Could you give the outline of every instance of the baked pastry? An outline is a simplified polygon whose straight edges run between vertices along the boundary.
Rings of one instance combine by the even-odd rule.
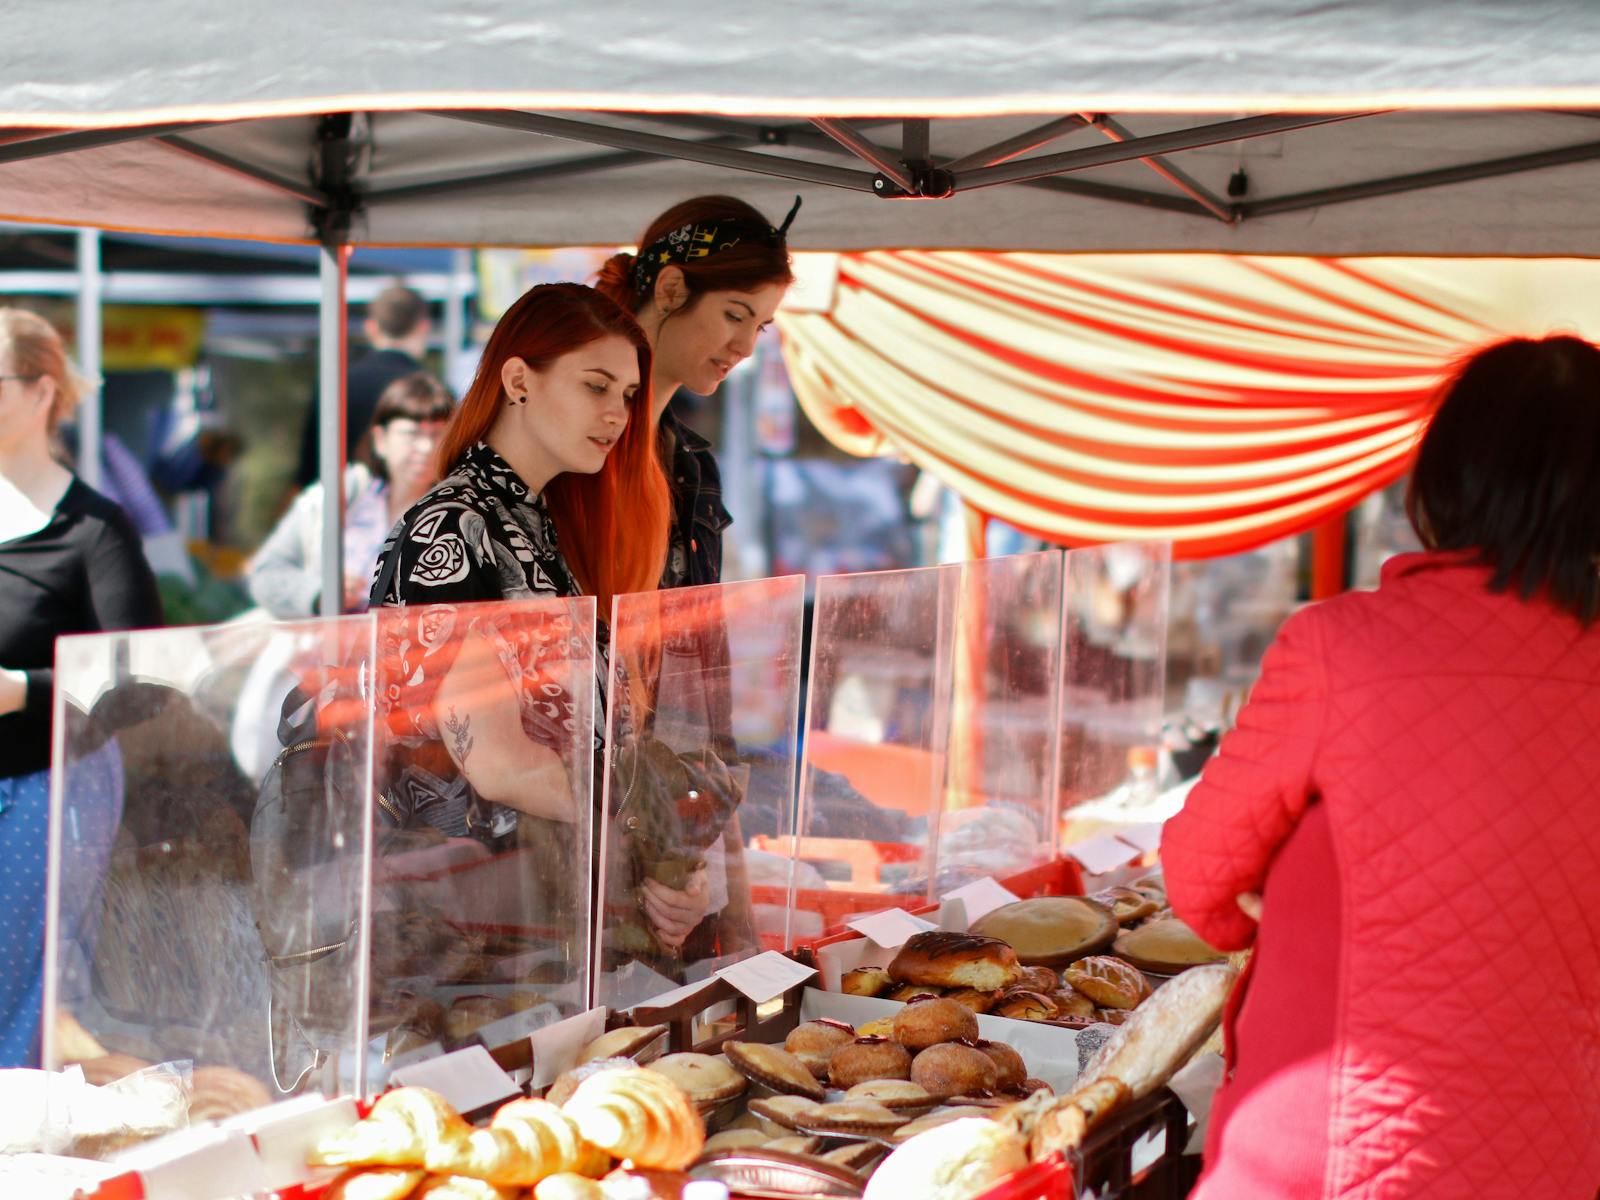
[[[911,1080],[939,1099],[994,1091],[999,1073],[995,1064],[987,1054],[971,1046],[952,1043],[930,1046],[921,1051],[911,1063]]]
[[[923,1132],[900,1144],[876,1169],[865,1187],[864,1200],[971,1200],[1001,1180],[1029,1165],[1027,1146],[1015,1132],[991,1120],[970,1118],[955,1120]]]
[[[602,1071],[631,1068],[637,1065],[633,1060],[621,1057],[609,1057],[584,1062],[560,1074],[548,1090],[545,1098],[558,1106],[564,1105],[581,1083],[590,1076]]]
[[[996,1069],[995,1088],[1001,1090],[1020,1086],[1027,1077],[1027,1067],[1022,1057],[1011,1045],[990,1040],[979,1040],[975,1048],[989,1057]]]
[[[309,1165],[346,1167],[363,1166],[423,1167],[430,1146],[465,1138],[472,1129],[441,1095],[421,1087],[402,1087],[379,1096],[367,1118],[323,1136],[307,1151]]]
[[[698,1115],[684,1092],[664,1076],[641,1068],[601,1072],[585,1080],[563,1109],[585,1140],[616,1158],[628,1159],[640,1167],[677,1171],[683,1169],[701,1153],[705,1131]]]
[[[451,1041],[462,1041],[469,1037],[480,1028],[504,1017],[515,1011],[508,999],[491,995],[474,994],[460,996],[453,1000],[444,1015],[443,1028],[444,1037]]]
[[[844,1101],[820,1106],[805,1118],[805,1129],[820,1134],[848,1136],[853,1135],[882,1136],[907,1123],[909,1119],[906,1115],[899,1114],[883,1105],[867,1101]]]
[[[1022,1020],[1041,1021],[1054,1019],[1057,1014],[1057,1006],[1048,996],[1035,992],[1023,990],[1014,990],[1003,994],[993,1010],[993,1015]]]
[[[357,1169],[339,1177],[329,1189],[326,1200],[405,1200],[423,1180],[426,1172],[413,1168],[388,1167]]]
[[[1149,982],[1139,970],[1123,960],[1108,956],[1089,956],[1074,963],[1065,970],[1064,977],[1067,983],[1101,1007],[1121,1009],[1133,1009],[1151,994]]]
[[[888,967],[890,977],[901,984],[922,984],[943,987],[969,987],[985,990],[1001,989],[1013,983],[1019,971],[1018,958],[1012,947],[996,937],[940,931],[929,931],[913,935],[900,949]]]
[[[728,1041],[722,1048],[732,1066],[745,1077],[776,1092],[803,1096],[820,1102],[823,1098],[823,1088],[805,1064],[794,1055],[779,1047],[740,1041]]]
[[[1120,927],[1114,914],[1103,906],[1081,897],[1039,897],[1006,905],[992,911],[973,924],[973,933],[1004,940],[1014,949],[1018,960],[1024,965],[1040,965],[1059,968],[1078,958],[1104,950],[1116,936]]]
[[[548,1177],[537,1184],[533,1191],[534,1200],[605,1200],[605,1193],[594,1179],[578,1174],[563,1172]]]
[[[772,1140],[770,1134],[760,1129],[743,1128],[724,1130],[706,1139],[702,1154],[709,1154],[725,1150],[747,1149],[764,1145]]]
[[[1034,1124],[1029,1139],[1030,1154],[1037,1160],[1057,1151],[1071,1150],[1081,1145],[1086,1135],[1108,1115],[1129,1102],[1132,1097],[1126,1085],[1118,1079],[1108,1078],[1080,1087],[1069,1096],[1056,1099],[1038,1118]]]
[[[110,1053],[80,1063],[86,1082],[98,1086],[109,1084],[152,1065],[149,1061],[122,1053]]]
[[[824,1160],[857,1172],[862,1171],[883,1155],[884,1151],[876,1142],[861,1141],[849,1143],[823,1153],[819,1156]]]
[[[943,997],[910,1003],[894,1016],[894,1039],[909,1050],[916,1051],[939,1043],[978,1037],[977,1017],[971,1008]]]
[[[742,1094],[747,1087],[745,1078],[723,1058],[705,1054],[688,1052],[666,1055],[651,1062],[645,1069],[661,1074],[680,1087],[697,1107],[704,1109]]]
[[[531,1134],[498,1127],[473,1129],[465,1135],[428,1144],[425,1155],[425,1164],[430,1172],[474,1178],[502,1187],[518,1188],[531,1186],[546,1174],[552,1173],[543,1156],[543,1139],[535,1140]]]
[[[813,1154],[822,1144],[822,1139],[816,1136],[798,1134],[771,1139],[762,1149],[800,1155]]]
[[[1098,1006],[1087,996],[1073,988],[1067,987],[1050,993],[1049,997],[1056,1007],[1058,1020],[1065,1018],[1092,1018]]]
[[[1131,1014],[1131,1010],[1102,1007],[1096,1007],[1094,1020],[1101,1023],[1120,1026],[1125,1023]]]
[[[920,1086],[907,1080],[879,1079],[854,1085],[845,1092],[844,1101],[875,1103],[898,1113],[914,1113],[928,1109],[934,1105],[936,1099]]]
[[[579,1065],[598,1059],[616,1057],[631,1058],[640,1063],[660,1052],[660,1048],[654,1044],[667,1033],[668,1028],[665,1024],[646,1027],[624,1027],[609,1031],[585,1046],[577,1057]]]
[[[892,989],[885,998],[899,1003],[909,1003],[917,1000],[941,997],[944,993],[944,989],[924,984],[905,984]]]
[[[882,996],[891,989],[894,983],[885,967],[859,967],[843,973],[841,977],[841,991],[845,994],[873,997]]]
[[[1062,987],[1062,980],[1060,974],[1052,968],[1041,966],[1028,966],[1022,968],[1018,978],[1007,990],[1026,990],[1047,994]]]
[[[206,1120],[216,1120],[266,1107],[273,1103],[273,1098],[264,1086],[253,1077],[231,1067],[209,1066],[195,1068],[192,1075],[192,1089],[189,1110],[189,1122],[193,1124]]]
[[[893,1034],[893,1016],[886,1016],[872,1020],[861,1025],[857,1029],[857,1039],[872,1037],[891,1038]]]
[[[749,1112],[760,1119],[768,1131],[775,1129],[785,1132],[794,1132],[807,1115],[820,1106],[818,1101],[796,1096],[782,1095],[755,1099],[749,1102]]]
[[[1079,1077],[1082,1085],[1109,1077],[1123,1081],[1136,1101],[1158,1088],[1191,1057],[1217,1024],[1238,972],[1226,963],[1191,968],[1159,987],[1104,1044]]]
[[[829,1060],[837,1049],[854,1041],[857,1033],[848,1023],[827,1019],[804,1022],[788,1034],[783,1047],[797,1057],[819,1079],[827,1078]]]
[[[490,1127],[511,1133],[530,1155],[539,1157],[542,1175],[567,1172],[595,1176],[602,1174],[610,1167],[609,1156],[585,1140],[573,1119],[560,1108],[547,1100],[528,1098],[514,1100],[502,1106],[494,1115]]]
[[[495,1185],[476,1178],[453,1175],[435,1175],[425,1179],[413,1196],[412,1200],[486,1200],[516,1200],[520,1189]]]
[[[1195,966],[1226,961],[1226,955],[1203,942],[1184,922],[1175,917],[1147,920],[1138,927],[1124,931],[1115,939],[1114,952],[1142,970],[1157,974],[1175,974]]]
[[[836,1088],[850,1088],[858,1084],[873,1080],[906,1080],[910,1078],[911,1055],[906,1047],[895,1041],[880,1037],[859,1037],[852,1044],[837,1049],[829,1062],[829,1083]]]
[[[1002,993],[998,991],[989,991],[972,988],[960,988],[947,992],[944,998],[960,1003],[973,1010],[975,1014],[981,1015],[990,1012]]]
[[[997,1115],[994,1110],[972,1105],[960,1105],[939,1108],[912,1121],[889,1135],[889,1141],[899,1144],[928,1130],[945,1125],[957,1120],[970,1118],[992,1119]]]
[[[1162,905],[1152,896],[1129,887],[1108,887],[1090,895],[1090,899],[1111,909],[1121,925],[1127,926],[1150,916]]]

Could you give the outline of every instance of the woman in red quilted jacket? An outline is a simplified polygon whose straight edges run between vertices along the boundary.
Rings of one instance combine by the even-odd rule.
[[[1600,350],[1574,337],[1500,342],[1469,359],[1450,381],[1418,451],[1407,510],[1428,551],[1388,561],[1377,592],[1348,594],[1300,612],[1283,626],[1248,704],[1181,812],[1166,826],[1162,852],[1173,909],[1217,948],[1256,947],[1251,969],[1230,1007],[1229,1072],[1214,1109],[1198,1197],[1210,1200],[1298,1197],[1592,1200],[1600,1189],[1600,623]]]

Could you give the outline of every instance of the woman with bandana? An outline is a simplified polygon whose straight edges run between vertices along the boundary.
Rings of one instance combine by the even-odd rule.
[[[708,585],[721,582],[724,532],[733,520],[722,500],[720,473],[708,442],[687,428],[669,408],[680,388],[705,396],[715,392],[735,366],[751,355],[793,280],[786,237],[800,205],[799,199],[777,227],[749,204],[732,196],[710,195],[685,200],[662,213],[645,228],[635,254],[615,254],[602,268],[595,287],[631,311],[650,340],[653,352],[651,420],[672,490],[673,510],[662,588]],[[721,850],[713,846],[709,866],[693,871],[682,888],[646,876],[640,881],[638,902],[662,949],[689,961],[734,952],[750,940],[747,904],[735,879],[742,874],[735,818]],[[728,766],[738,757],[731,735],[731,698],[727,684],[728,648],[720,630],[679,637],[697,644],[662,647],[703,665],[710,750]],[[707,914],[724,913],[721,922]]]

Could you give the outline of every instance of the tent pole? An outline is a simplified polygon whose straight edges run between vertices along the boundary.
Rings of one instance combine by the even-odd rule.
[[[101,481],[102,407],[102,283],[100,230],[91,228],[78,230],[77,239],[78,280],[76,314],[78,363],[91,383],[81,402],[78,419],[78,454],[77,473],[89,487],[98,487]]]
[[[452,389],[462,376],[461,367],[465,349],[466,333],[464,277],[472,270],[472,250],[460,246],[452,251],[450,273],[444,313],[444,379]]]
[[[319,388],[318,392],[319,476],[324,494],[321,546],[321,613],[336,617],[342,610],[344,569],[342,539],[344,499],[342,480],[346,441],[346,375],[348,246],[324,242],[319,248],[320,301],[319,312]]]
[[[1341,593],[1347,588],[1346,565],[1348,510],[1342,509],[1312,529],[1312,600],[1328,599]]]

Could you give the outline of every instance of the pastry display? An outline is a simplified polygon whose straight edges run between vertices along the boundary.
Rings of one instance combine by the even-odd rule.
[[[444,1036],[451,1041],[462,1041],[469,1037],[480,1028],[504,1017],[515,1011],[509,999],[498,996],[473,994],[460,996],[454,999],[444,1014],[443,1025]]]
[[[352,1171],[339,1177],[329,1189],[327,1195],[328,1200],[406,1200],[424,1179],[426,1172],[411,1168],[374,1168]]]
[[[920,1086],[907,1080],[877,1079],[854,1085],[845,1092],[845,1100],[876,1103],[899,1113],[919,1113],[933,1106],[937,1099]],[[991,1043],[980,1043],[980,1048],[986,1047]]]
[[[995,1066],[997,1075],[995,1088],[1003,1090],[1021,1086],[1027,1078],[1027,1067],[1021,1055],[1012,1047],[1004,1043],[988,1040],[979,1040],[975,1048],[988,1056]]]
[[[558,1076],[548,1091],[546,1098],[558,1105],[564,1105],[583,1080],[601,1071],[628,1068],[638,1065],[632,1059],[620,1057],[608,1057],[583,1062]]]
[[[204,1066],[193,1070],[189,1118],[191,1125],[207,1120],[217,1120],[265,1107],[273,1102],[273,1097],[262,1084],[252,1076],[230,1067]]]
[[[821,1147],[823,1141],[820,1137],[808,1135],[792,1135],[773,1139],[767,1143],[764,1149],[785,1153],[800,1155],[807,1155],[813,1153]]]
[[[826,1151],[820,1156],[826,1161],[831,1162],[853,1171],[860,1171],[869,1166],[883,1156],[884,1151],[876,1142],[860,1141],[845,1144],[834,1149]]]
[[[922,999],[937,998],[943,995],[943,989],[923,984],[905,984],[892,989],[885,998],[899,1003],[909,1003]]]
[[[801,1096],[818,1101],[823,1100],[823,1088],[805,1064],[796,1056],[781,1048],[752,1042],[728,1041],[722,1048],[732,1066],[747,1078],[776,1092]]]
[[[701,1154],[709,1154],[724,1150],[755,1147],[764,1145],[773,1140],[768,1132],[758,1129],[741,1128],[724,1130],[707,1138]]]
[[[1123,960],[1108,956],[1088,956],[1070,965],[1064,972],[1064,979],[1074,990],[1089,998],[1102,1008],[1133,1009],[1151,994],[1150,984],[1141,971]]]
[[[1093,1019],[1098,1007],[1090,998],[1073,988],[1064,988],[1050,993],[1049,997],[1056,1007],[1056,1019],[1077,1018]]]
[[[802,1023],[786,1037],[784,1047],[806,1065],[813,1075],[821,1080],[827,1077],[829,1061],[835,1050],[854,1041],[857,1032],[848,1023],[825,1019]]]
[[[965,934],[942,931],[916,933],[903,945],[889,964],[888,973],[898,983],[997,990],[1012,985],[1020,972],[1017,951],[998,936],[982,936],[977,932]]]
[[[1047,994],[1062,987],[1062,976],[1052,968],[1041,966],[1029,966],[1022,968],[1018,977],[1007,990],[1025,990]]]
[[[841,978],[841,991],[845,994],[872,997],[882,996],[890,990],[894,983],[885,967],[862,967],[845,972]]]
[[[955,1043],[944,1043],[923,1049],[912,1062],[911,1080],[937,1098],[969,1095],[978,1092],[992,1092],[997,1086],[998,1071],[995,1062],[984,1052],[972,1046]]]
[[[797,1131],[800,1123],[819,1106],[819,1101],[793,1096],[775,1096],[750,1100],[749,1111],[762,1120],[768,1132],[775,1129],[784,1133]]]
[[[1003,992],[997,990],[989,991],[972,988],[959,988],[947,992],[944,997],[972,1009],[974,1013],[981,1015],[990,1012]]]
[[[861,1025],[857,1029],[857,1038],[874,1037],[893,1037],[893,1016],[887,1016],[872,1020]]]
[[[973,923],[972,932],[993,939],[999,939],[1013,949],[1017,960],[1024,965],[1038,965],[1060,968],[1076,959],[1105,950],[1117,936],[1120,926],[1110,909],[1081,897],[1039,897],[1002,906]]]
[[[937,1128],[957,1120],[970,1118],[993,1119],[998,1115],[995,1110],[972,1105],[954,1105],[940,1108],[910,1122],[889,1136],[888,1140],[897,1144],[908,1140],[930,1129]]]
[[[1196,966],[1161,985],[1107,1041],[1086,1068],[1079,1082],[1085,1084],[1112,1077],[1126,1084],[1135,1100],[1157,1089],[1190,1058],[1220,1020],[1224,1005],[1238,973],[1227,963]]]
[[[963,1039],[975,1040],[978,1036],[977,1016],[971,1009],[955,1001],[944,998],[935,998],[908,1003],[894,1018],[894,1040],[909,1050],[915,1051],[940,1043]]]
[[[919,1134],[900,1144],[876,1169],[865,1187],[864,1200],[969,1200],[1029,1164],[1027,1145],[1013,1130],[990,1120],[972,1118],[952,1121]]]
[[[322,1137],[312,1148],[309,1158],[311,1165],[424,1167],[429,1146],[463,1139],[472,1129],[439,1094],[417,1086],[392,1090],[377,1099],[366,1119]]]
[[[575,1173],[563,1172],[546,1178],[536,1185],[533,1192],[534,1200],[606,1200],[604,1192],[595,1180]]]
[[[911,1054],[905,1046],[886,1037],[871,1036],[857,1038],[854,1042],[835,1051],[829,1063],[829,1081],[835,1088],[850,1088],[858,1084],[875,1080],[908,1080],[910,1076]]]
[[[1206,944],[1182,921],[1174,916],[1147,921],[1120,934],[1115,940],[1114,950],[1117,955],[1142,970],[1157,974],[1169,975],[1188,970],[1195,966],[1226,961],[1226,955]]]
[[[812,1133],[823,1134],[882,1136],[907,1123],[910,1118],[883,1105],[868,1101],[843,1101],[821,1105],[804,1119],[804,1127]]]

